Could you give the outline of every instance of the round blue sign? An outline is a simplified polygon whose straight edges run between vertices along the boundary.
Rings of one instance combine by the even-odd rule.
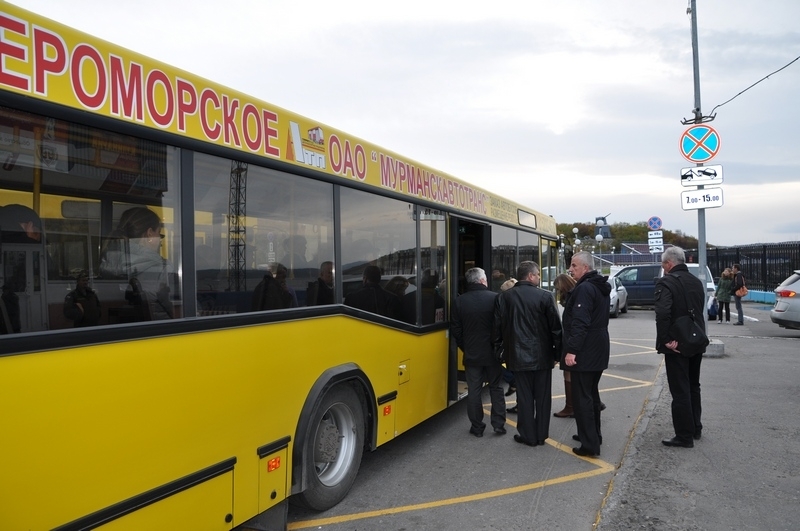
[[[662,227],[662,221],[660,217],[655,216],[651,217],[650,217],[647,223],[649,229],[652,230],[660,230]]]
[[[707,125],[694,125],[685,131],[681,136],[680,145],[681,154],[686,160],[696,163],[703,163],[708,161],[714,157],[718,152],[720,147],[720,139],[719,135],[714,129]]]

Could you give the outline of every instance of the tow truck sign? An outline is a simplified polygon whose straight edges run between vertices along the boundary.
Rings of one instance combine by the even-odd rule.
[[[723,176],[722,165],[712,165],[710,166],[700,166],[681,169],[681,182],[682,186],[696,186],[710,184],[721,184],[723,181]]]

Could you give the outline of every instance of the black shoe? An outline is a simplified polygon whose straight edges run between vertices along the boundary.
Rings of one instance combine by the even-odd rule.
[[[506,393],[505,394],[506,397],[516,393],[516,387],[510,385]]]
[[[532,447],[537,445],[537,443],[531,442],[525,439],[521,436],[515,433],[514,438],[515,442],[522,444],[524,444]]]
[[[674,437],[670,439],[663,439],[662,444],[666,446],[673,447],[693,448],[694,446],[693,442],[689,441],[690,442],[683,441],[677,438],[678,437]]]
[[[515,406],[511,408],[507,408],[506,411],[508,413],[518,414],[518,406],[515,405]]]
[[[472,428],[468,432],[476,437],[483,437],[483,431],[481,430],[476,430]]]
[[[573,441],[574,440],[580,442],[580,439],[578,435],[576,434],[572,436]],[[599,437],[599,442],[602,446],[603,443],[603,441],[602,437],[603,436]]]
[[[494,433],[497,435],[503,435],[507,433],[507,431],[504,427],[500,426],[502,427],[495,427],[494,429]]]
[[[604,411],[606,408],[606,404],[604,404],[601,400],[600,405],[600,411]]]
[[[744,324],[740,322],[737,322],[733,323],[733,325],[742,325]]]
[[[581,447],[577,448],[573,448],[573,453],[580,456],[586,457],[595,458],[599,457],[599,453],[595,454],[593,453],[581,446]]]
[[[696,440],[700,440],[702,435],[702,430],[697,430],[693,435],[693,439]]]

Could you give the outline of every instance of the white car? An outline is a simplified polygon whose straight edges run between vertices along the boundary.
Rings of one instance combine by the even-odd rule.
[[[609,277],[607,281],[611,287],[610,298],[610,317],[616,318],[621,313],[627,313],[627,290],[618,277]]]

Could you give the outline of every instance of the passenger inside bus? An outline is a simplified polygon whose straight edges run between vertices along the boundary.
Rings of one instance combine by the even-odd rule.
[[[163,237],[161,220],[156,213],[145,207],[133,207],[122,214],[117,229],[113,232],[105,250],[100,266],[104,278],[128,278],[129,284],[125,299],[139,311],[139,320],[150,320],[171,319],[174,315],[174,307],[171,297],[172,267],[160,254],[161,241]]]
[[[40,218],[36,212],[30,208],[19,204],[11,204],[0,208],[0,242],[5,243],[12,243],[35,244],[42,242],[42,223]]]
[[[333,261],[324,261],[320,266],[318,280],[308,283],[307,294],[307,305],[310,306],[318,305],[333,304],[334,300],[333,271]]]

